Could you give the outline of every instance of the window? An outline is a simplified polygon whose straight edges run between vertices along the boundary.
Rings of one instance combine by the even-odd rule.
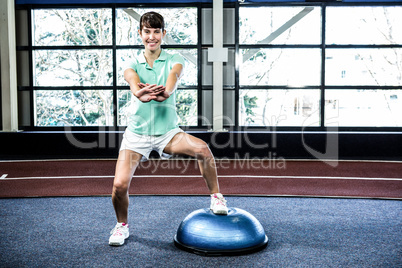
[[[402,7],[370,6],[288,6],[284,7],[270,6],[239,6],[239,126],[253,127],[286,126],[311,127],[402,127],[402,122],[400,118],[402,103],[401,95],[402,75]]]
[[[133,100],[132,95],[123,77],[124,70],[132,58],[139,55],[143,47],[137,31],[139,27],[139,21],[140,15],[150,10],[135,8],[120,8],[116,9],[108,8],[78,8],[74,9],[32,9],[32,42],[33,76],[34,126],[125,126],[129,115]],[[168,53],[180,53],[185,59],[185,73],[181,81],[181,86],[177,92],[177,102],[180,124],[186,126],[197,126],[197,54],[198,33],[197,28],[197,8],[166,8],[156,10],[165,17],[168,32],[164,44]],[[117,36],[112,39],[114,30]]]
[[[402,6],[398,4],[358,4],[325,1],[321,3],[224,2],[224,47],[228,48],[228,61],[223,66],[223,127],[233,130],[252,129],[299,129],[324,130],[328,127],[355,129],[402,128],[402,22]],[[128,7],[122,4],[67,7],[57,5],[53,8],[33,5],[17,7],[17,20],[22,23],[17,24],[17,48],[20,121],[22,129],[32,129],[43,127],[96,127],[123,128],[127,123],[134,99],[123,77],[123,71],[133,57],[137,57],[144,47],[137,33],[140,15],[151,10],[159,11],[166,19],[167,36],[164,41],[163,46],[167,53],[179,53],[185,58],[185,73],[176,95],[180,125],[188,128],[205,130],[211,128],[213,120],[213,94],[212,63],[208,61],[208,48],[212,47],[212,9],[209,3],[200,3],[186,6],[182,3],[163,6],[149,5],[135,5]]]
[[[33,44],[36,49],[32,51],[33,57],[33,68],[34,102],[35,114],[34,118],[35,126],[113,126],[113,92],[109,89],[91,89],[91,87],[109,87],[113,85],[112,49],[102,47],[112,44],[112,9],[39,9],[32,12],[33,23],[32,27],[33,37]]]
[[[320,92],[319,87],[321,83],[321,7],[307,7],[299,6],[297,7],[240,7],[239,14],[239,37],[240,43],[239,82],[240,86],[239,125],[247,127],[293,126],[320,126]]]
[[[401,113],[402,109],[402,20],[402,7],[327,7],[326,25],[327,29],[326,42],[328,46],[326,53],[326,63],[325,82],[331,88],[326,90],[325,101],[326,120],[325,124],[329,125],[335,119],[340,126],[379,127],[402,127]],[[341,15],[343,20],[338,20]]]

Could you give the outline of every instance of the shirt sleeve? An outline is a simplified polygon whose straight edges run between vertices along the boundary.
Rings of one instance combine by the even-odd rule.
[[[184,58],[179,54],[173,54],[171,57],[170,62],[170,64],[169,68],[172,69],[175,64],[181,64],[183,67],[184,69],[185,63]]]
[[[132,59],[128,61],[124,61],[123,66],[123,72],[128,69],[134,69],[132,70],[137,71],[137,66],[138,62],[136,58]]]

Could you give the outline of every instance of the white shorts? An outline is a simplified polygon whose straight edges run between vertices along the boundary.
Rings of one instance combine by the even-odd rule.
[[[124,133],[122,143],[121,141],[120,151],[125,150],[130,150],[138,153],[143,156],[141,161],[148,161],[150,153],[154,150],[158,152],[162,159],[167,159],[172,156],[163,152],[163,151],[167,145],[172,139],[175,135],[184,131],[180,128],[176,128],[171,130],[163,135],[155,135],[157,136],[149,135],[142,135],[136,134],[127,129],[126,129]]]

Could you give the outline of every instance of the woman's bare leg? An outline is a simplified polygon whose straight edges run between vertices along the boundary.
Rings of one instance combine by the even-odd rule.
[[[127,150],[120,151],[116,166],[115,176],[113,184],[112,200],[118,222],[122,222],[127,223],[128,219],[129,195],[128,191],[131,181],[133,175],[142,157],[143,156],[133,151]]]
[[[201,173],[204,179],[211,194],[219,193],[219,185],[217,175],[215,160],[213,155],[208,146],[204,141],[186,133],[182,132],[175,135],[173,138],[165,148],[164,152],[170,154],[182,154],[191,156],[197,158]]]

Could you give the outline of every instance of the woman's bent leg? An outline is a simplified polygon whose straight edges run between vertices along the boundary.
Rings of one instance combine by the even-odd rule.
[[[140,154],[133,151],[127,150],[120,151],[116,166],[115,176],[113,184],[112,200],[116,215],[117,222],[122,223],[127,223],[128,218],[129,195],[128,191],[131,181],[133,175],[142,157]]]

